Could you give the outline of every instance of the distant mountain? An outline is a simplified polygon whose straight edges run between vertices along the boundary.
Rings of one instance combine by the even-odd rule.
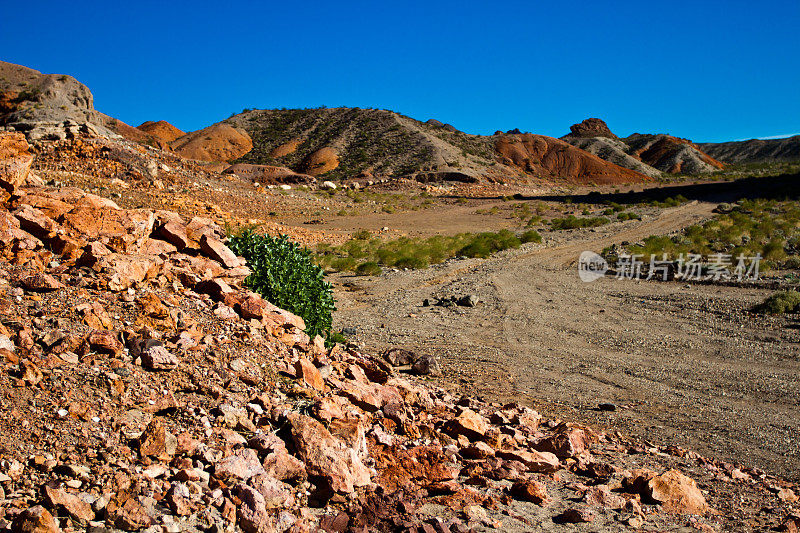
[[[590,118],[570,127],[571,133],[564,136],[562,140],[600,157],[605,160],[655,178],[663,173],[675,174],[679,173],[686,174],[709,173],[720,169],[724,166],[689,140],[665,134],[633,134],[626,138],[620,138],[613,134],[604,121],[597,118]]]
[[[750,163],[770,161],[800,161],[800,134],[789,138],[763,140],[755,139],[749,140],[718,143],[698,143],[698,147],[715,158],[726,163]]]

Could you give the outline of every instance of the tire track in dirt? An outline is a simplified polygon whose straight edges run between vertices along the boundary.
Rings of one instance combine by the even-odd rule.
[[[648,235],[672,233],[711,216],[716,203],[694,202],[664,211],[652,219],[572,232],[566,242],[549,246],[527,246],[482,260],[457,261],[421,271],[397,272],[368,281],[355,281],[362,290],[341,294],[339,320],[360,326],[362,339],[375,349],[399,345],[441,357],[446,374],[442,381],[450,387],[489,398],[522,400],[554,415],[618,427],[632,433],[791,476],[800,472],[800,444],[794,436],[800,429],[800,366],[797,330],[770,330],[743,311],[764,297],[765,291],[757,289],[604,279],[591,283],[581,282],[573,266],[582,250],[599,250],[614,243],[640,240]],[[482,303],[474,309],[421,307],[424,297],[477,293]],[[593,409],[601,401],[636,407],[605,414]]]

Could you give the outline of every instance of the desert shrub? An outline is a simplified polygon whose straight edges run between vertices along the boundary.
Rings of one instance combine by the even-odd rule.
[[[331,285],[324,278],[324,271],[312,261],[311,251],[291,241],[285,236],[274,237],[256,234],[249,229],[230,238],[228,245],[238,255],[245,258],[252,272],[245,281],[245,285],[261,295],[270,302],[303,318],[306,324],[306,332],[312,337],[318,334],[329,338],[335,304]]]
[[[368,231],[370,230],[363,229],[356,232],[352,235],[352,239],[359,240],[366,240],[370,239],[371,235],[372,234]]]
[[[533,230],[529,230],[524,232],[520,235],[519,240],[523,243],[527,243],[531,242],[536,243],[542,243],[542,237],[537,231]]]
[[[428,266],[428,262],[424,258],[420,257],[412,256],[403,256],[398,259],[394,262],[394,266],[398,268],[411,269],[415,269],[424,268]]]
[[[762,302],[753,308],[754,312],[765,314],[783,314],[800,311],[800,292],[793,290],[780,291],[771,295]]]
[[[564,218],[555,218],[551,220],[551,228],[554,230],[563,230],[601,226],[609,223],[610,219],[603,217],[579,218],[572,215],[570,215]]]
[[[681,194],[673,197],[669,197],[662,201],[655,200],[650,202],[650,205],[661,208],[677,207],[678,206],[688,202],[689,200]]]
[[[636,220],[641,220],[641,218],[638,214],[630,212],[621,212],[617,214],[617,219],[621,221]]]
[[[382,271],[380,267],[377,262],[373,261],[368,261],[358,265],[355,270],[355,274],[363,276],[375,276],[380,275]]]
[[[479,257],[484,258],[496,252],[511,248],[516,248],[520,246],[521,242],[513,233],[508,230],[502,230],[496,233],[487,232],[476,235],[471,242],[458,251],[458,255],[469,257]]]

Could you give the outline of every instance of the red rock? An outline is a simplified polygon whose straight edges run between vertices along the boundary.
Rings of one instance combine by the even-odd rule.
[[[209,279],[197,284],[194,289],[199,293],[209,295],[216,301],[222,301],[228,293],[229,294],[236,292],[226,283],[219,279]]]
[[[295,364],[295,368],[298,379],[302,379],[306,385],[320,391],[324,391],[326,387],[325,383],[318,369],[306,358],[300,358]]]
[[[651,178],[632,170],[615,165],[558,139],[541,135],[527,133],[518,135],[504,135],[498,138],[495,144],[495,150],[500,157],[503,164],[520,169],[526,173],[542,177],[563,178],[573,183],[586,183],[609,184],[649,181]]]
[[[242,260],[235,255],[226,245],[219,240],[204,233],[200,239],[200,248],[207,256],[223,265],[227,268],[234,268],[242,265]]]
[[[513,497],[526,501],[529,501],[541,505],[547,502],[549,499],[546,486],[541,482],[534,480],[528,480],[514,483],[511,488],[511,493]]]
[[[559,515],[558,520],[564,523],[585,523],[592,522],[594,518],[594,512],[588,508],[572,508],[565,511]]]
[[[585,431],[581,429],[572,428],[568,428],[553,436],[543,440],[534,445],[535,450],[550,452],[563,459],[577,456],[588,449],[588,440]]]
[[[94,266],[95,270],[104,272],[108,278],[108,287],[110,291],[120,292],[147,279],[153,278],[160,273],[165,261],[156,256],[144,255],[127,255],[112,253],[101,258]]]
[[[293,456],[289,455],[287,451],[284,449],[269,454],[263,461],[263,466],[266,474],[281,481],[298,479],[304,477],[306,472],[304,463]]]
[[[474,444],[462,449],[460,453],[464,457],[470,459],[484,459],[495,456],[495,451],[489,444],[479,441]]]
[[[242,317],[247,320],[252,319],[257,319],[259,320],[263,318],[267,309],[269,308],[268,303],[259,296],[251,293],[246,296],[239,304],[239,311]]]
[[[69,493],[63,490],[45,485],[45,495],[50,505],[55,508],[63,509],[72,518],[81,524],[85,524],[94,519],[95,515],[91,505],[78,496]]]
[[[343,442],[337,439],[320,423],[309,417],[292,412],[289,416],[289,421],[292,427],[292,434],[299,456],[305,463],[309,474],[321,476],[328,481],[333,491],[347,494],[353,492],[355,487],[364,486],[370,484],[370,474],[358,457],[355,450],[346,446]]]
[[[30,153],[28,144],[25,138],[24,134],[16,132],[0,132],[0,186],[11,194],[23,184],[28,176],[33,157]]]
[[[535,450],[530,451],[518,450],[501,450],[496,452],[496,456],[506,459],[518,461],[522,463],[527,467],[529,471],[536,473],[552,473],[558,471],[561,467],[560,461],[555,454],[548,452],[539,452]]]
[[[614,139],[619,138],[613,134],[604,121],[598,118],[587,118],[581,122],[570,126],[571,134],[580,137],[606,137]]]
[[[234,493],[241,502],[237,513],[239,525],[245,533],[270,533],[274,531],[274,526],[270,515],[268,514],[265,499],[258,491],[253,488],[243,484],[238,484],[234,489]]]
[[[250,479],[248,485],[257,490],[264,498],[266,509],[273,509],[290,508],[293,506],[295,499],[288,485],[266,474],[259,474]]]
[[[144,507],[134,498],[128,498],[121,507],[115,509],[112,516],[115,527],[129,531],[135,531],[150,526],[154,521],[147,513]]]
[[[23,359],[20,363],[20,369],[23,381],[30,386],[36,386],[43,378],[43,373],[36,365],[29,360]]]
[[[152,420],[140,437],[139,440],[139,453],[143,456],[151,456],[163,460],[169,460],[174,456],[177,448],[177,438],[168,431],[162,419],[157,418]]]
[[[178,357],[169,351],[163,345],[155,345],[147,348],[141,352],[142,365],[149,370],[171,370],[177,367],[179,362]]]
[[[169,243],[176,247],[177,251],[182,251],[193,244],[192,240],[188,236],[184,225],[174,221],[169,221],[161,226],[158,230],[158,236],[162,238]]]
[[[484,417],[473,411],[465,407],[456,418],[448,422],[445,426],[445,431],[454,436],[463,435],[472,440],[477,440],[483,437],[489,429],[490,426]]]
[[[116,355],[122,352],[124,348],[123,344],[119,339],[118,333],[110,330],[98,330],[90,333],[86,339],[86,343],[91,349],[105,353]]]
[[[661,504],[665,511],[670,512],[690,514],[702,514],[709,510],[706,500],[694,480],[673,469],[661,475],[654,477],[648,481],[645,494],[651,500]]]
[[[36,292],[48,292],[58,290],[63,288],[63,285],[51,275],[44,273],[35,274],[24,276],[19,282],[28,290]]]
[[[265,473],[264,469],[255,450],[248,448],[242,448],[234,452],[217,463],[215,467],[215,477],[225,481],[246,481],[256,475]]]
[[[19,222],[20,228],[38,238],[46,241],[52,238],[61,227],[53,220],[40,211],[28,205],[23,205],[13,213]]]
[[[155,219],[153,212],[145,210],[124,210],[109,208],[98,209],[87,207],[76,207],[69,212],[62,216],[59,221],[63,227],[73,235],[77,235],[88,241],[103,240],[113,251],[131,254],[136,253],[141,245],[152,233]]]
[[[11,531],[15,533],[60,533],[61,529],[58,526],[52,514],[40,505],[27,508],[15,518],[11,526]]]
[[[623,497],[611,492],[607,485],[598,485],[590,488],[584,495],[584,500],[587,504],[612,509],[622,509],[625,507],[626,501]]]
[[[353,404],[366,411],[371,412],[376,412],[382,407],[383,403],[377,386],[367,383],[362,383],[355,381],[348,381],[342,384],[340,390]]]
[[[105,245],[98,241],[94,241],[89,243],[83,248],[83,252],[78,262],[82,265],[93,266],[104,257],[112,253]]]

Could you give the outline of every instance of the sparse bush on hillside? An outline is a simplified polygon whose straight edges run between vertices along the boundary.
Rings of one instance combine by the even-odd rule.
[[[324,278],[324,271],[312,261],[311,252],[291,241],[286,236],[274,237],[256,234],[249,229],[230,238],[228,245],[238,255],[245,258],[252,272],[244,284],[275,305],[302,317],[306,324],[306,332],[312,337],[318,334],[329,339],[335,304],[331,285]]]
[[[796,269],[800,263],[797,259],[797,253],[800,249],[800,206],[793,200],[781,201],[759,199],[741,201],[701,225],[694,225],[685,229],[681,235],[671,236],[650,236],[641,243],[627,246],[626,251],[631,254],[642,254],[646,259],[652,254],[660,257],[664,253],[674,260],[681,254],[699,254],[705,257],[717,253],[729,254],[733,262],[741,255],[747,258],[761,255],[760,270],[764,271],[777,267]]]

